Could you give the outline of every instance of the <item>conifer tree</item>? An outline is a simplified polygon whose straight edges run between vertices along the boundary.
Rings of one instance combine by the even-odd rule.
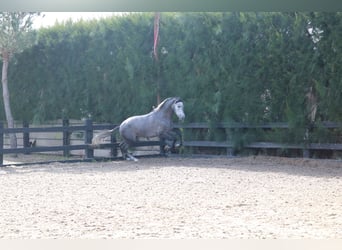
[[[18,12],[0,12],[0,51],[2,59],[3,64],[2,69],[2,77],[3,99],[7,123],[9,128],[14,128],[14,121],[11,109],[10,102],[10,96],[8,86],[8,80],[7,75],[8,71],[8,67],[10,59],[15,53],[20,53],[26,48],[32,45],[34,41],[33,37],[29,32],[32,26],[32,22],[34,17],[40,13]],[[17,144],[16,138],[15,134],[10,134],[10,143],[12,148],[16,148]]]

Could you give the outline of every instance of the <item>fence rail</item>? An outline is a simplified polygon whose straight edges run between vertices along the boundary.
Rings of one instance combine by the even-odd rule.
[[[3,123],[0,122],[0,166],[3,166],[3,156],[6,154],[23,154],[47,152],[55,152],[62,151],[64,156],[66,157],[70,156],[70,151],[77,150],[84,150],[84,156],[85,160],[94,159],[94,149],[109,149],[113,152],[111,154],[113,158],[117,157],[117,150],[119,147],[119,143],[115,141],[115,137],[113,137],[110,143],[104,143],[95,148],[91,144],[93,136],[95,130],[104,130],[111,129],[117,125],[111,124],[93,124],[92,120],[85,120],[84,125],[76,125],[70,126],[68,120],[63,120],[63,126],[39,127],[31,127],[25,122],[22,128],[4,128]],[[35,133],[55,133],[53,132],[62,133],[62,145],[58,146],[32,146],[32,142],[30,140],[30,134]],[[22,134],[23,144],[22,142],[23,147],[13,148],[5,147],[4,142],[5,135],[11,133]],[[75,145],[71,145],[71,134],[76,131],[80,131],[84,133],[84,138],[83,143]],[[144,141],[136,143],[135,147],[152,146],[160,146],[160,154],[163,153],[161,146],[164,144],[160,141]]]
[[[62,126],[38,127],[31,127],[26,123],[20,128],[4,128],[2,123],[0,123],[0,166],[3,166],[3,154],[26,154],[38,152],[51,152],[62,151],[64,156],[70,156],[70,151],[77,150],[83,150],[85,159],[94,159],[94,149],[91,144],[94,131],[111,129],[117,125],[111,124],[93,124],[92,120],[87,119],[83,125],[70,125],[68,120],[63,120]],[[338,143],[314,143],[292,144],[285,144],[270,142],[257,141],[244,145],[244,149],[291,149],[302,150],[304,157],[310,157],[310,150],[319,150],[342,151],[342,144]],[[243,129],[241,130],[256,129],[270,130],[275,129],[289,129],[288,123],[273,123],[258,125],[249,125],[234,123],[219,123],[215,124],[201,123],[190,123],[188,124],[176,124],[175,128],[186,130],[198,130],[219,129],[228,130]],[[228,139],[224,141],[202,140],[194,140],[191,138],[185,138],[182,145],[186,148],[223,148],[227,150],[227,154],[233,154],[234,143]],[[62,133],[62,145],[58,146],[37,146],[33,147],[29,137],[34,133],[55,133]],[[4,147],[4,136],[11,133],[22,134],[23,146],[15,149]],[[95,149],[110,149],[112,157],[117,157],[117,151],[119,144],[114,139],[109,143],[102,144]],[[163,141],[141,141],[136,144],[137,147],[152,146],[159,146],[159,154],[163,154]],[[76,145],[71,145],[71,134],[78,131],[84,132],[83,141]],[[324,122],[322,126],[328,129],[342,129],[342,123]]]
[[[317,150],[342,151],[342,143],[310,143],[308,139],[307,141],[303,140],[303,143],[299,144],[290,144],[271,142],[260,141],[248,143],[243,146],[244,149],[254,149],[258,150],[263,149],[288,149],[301,150],[303,157],[310,157],[311,150]],[[179,128],[194,130],[200,130],[219,129],[224,130],[226,134],[225,136],[227,139],[227,131],[232,130],[237,130],[260,129],[264,130],[281,129],[288,129],[291,127],[286,123],[281,123],[273,123],[254,125],[249,125],[237,123],[218,123],[214,124],[202,123],[191,123],[184,125],[177,125],[178,129]],[[231,155],[233,154],[234,144],[231,140],[220,141],[206,140],[190,140],[184,140],[183,146],[193,148],[224,148],[227,150],[227,154]],[[342,129],[342,124],[334,122],[323,122],[320,126],[326,129]]]

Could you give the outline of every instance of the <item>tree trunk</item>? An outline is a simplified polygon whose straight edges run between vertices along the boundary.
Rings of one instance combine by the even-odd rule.
[[[2,77],[3,99],[5,111],[6,119],[8,124],[8,128],[14,128],[14,121],[13,116],[11,111],[9,94],[8,85],[8,81],[7,76],[9,60],[9,53],[7,52],[3,52],[2,55],[3,59],[2,76]],[[10,144],[11,148],[17,148],[17,141],[16,134],[11,132],[10,137]]]

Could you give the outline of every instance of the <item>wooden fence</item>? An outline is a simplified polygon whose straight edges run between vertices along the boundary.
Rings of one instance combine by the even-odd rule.
[[[84,121],[84,125],[74,125],[70,126],[68,120],[63,120],[63,126],[37,127],[31,127],[25,122],[22,128],[4,128],[3,123],[0,122],[0,166],[3,166],[3,156],[6,154],[24,154],[48,152],[56,152],[61,151],[65,157],[70,156],[70,152],[76,150],[84,150],[83,159],[85,160],[95,159],[94,154],[94,149],[110,149],[112,158],[117,158],[118,156],[117,151],[119,147],[119,142],[116,142],[114,135],[109,143],[104,143],[95,148],[91,144],[93,136],[95,130],[106,130],[111,129],[117,125],[111,124],[93,124],[92,120],[88,119]],[[34,133],[62,133],[62,145],[52,146],[42,146],[32,145],[36,143],[32,141],[30,135]],[[22,134],[22,147],[12,148],[4,145],[4,137],[11,133]],[[160,148],[159,153],[163,154],[162,146],[162,142],[158,140],[159,141],[143,141],[136,143],[136,147],[157,146]],[[84,133],[84,140],[82,144],[71,145],[71,134],[75,132],[80,132]]]
[[[273,131],[277,129],[289,129],[289,125],[286,123],[271,123],[259,125],[249,125],[237,123],[219,123],[211,125],[207,123],[192,123],[184,125],[177,125],[178,128],[182,128],[184,130],[193,130],[200,131],[219,130],[223,131],[220,141],[214,140],[191,140],[191,135],[187,137],[183,143],[183,147],[194,148],[221,148],[225,149],[228,155],[234,155],[234,150],[236,147],[231,139],[231,135],[237,132],[246,131],[250,129],[260,129],[264,131]],[[311,143],[310,140],[303,140],[303,143],[293,144],[289,144],[264,141],[255,141],[242,145],[243,149],[259,151],[262,150],[274,150],[278,149],[283,150],[297,150],[302,152],[302,156],[306,158],[310,157],[313,151],[342,151],[342,143]],[[338,140],[342,141],[342,124],[333,122],[323,122],[321,126],[326,129],[333,130],[339,130]]]
[[[62,151],[65,157],[70,156],[70,152],[74,150],[83,150],[84,159],[94,159],[94,149],[91,145],[91,141],[95,130],[104,130],[111,129],[116,125],[112,124],[93,124],[92,120],[89,119],[84,121],[84,125],[70,125],[68,120],[63,120],[62,126],[38,127],[31,127],[25,122],[23,127],[10,129],[4,128],[3,123],[0,123],[0,166],[3,166],[3,154],[26,154],[38,152],[53,152]],[[188,124],[177,124],[175,127],[183,130],[183,134],[186,135],[183,142],[183,146],[189,150],[203,148],[218,149],[222,149],[226,150],[228,155],[233,155],[236,146],[229,137],[232,131],[254,129],[270,130],[279,129],[287,129],[290,127],[285,123],[273,123],[254,126],[241,124],[236,124],[220,123],[213,125],[206,123],[190,123]],[[242,146],[245,149],[259,150],[278,149],[283,149],[298,150],[302,151],[303,157],[310,157],[310,152],[314,150],[342,151],[342,143],[313,143],[291,144],[282,144],[273,142],[255,141]],[[62,134],[62,145],[48,146],[33,146],[31,135],[35,133],[58,133]],[[187,131],[207,131],[213,129],[225,131],[220,141],[214,140],[193,140],[191,134]],[[22,147],[12,149],[4,145],[4,137],[11,133],[22,134]],[[111,141],[100,145],[97,149],[110,149],[112,158],[118,157],[117,151],[119,146],[114,136]],[[143,141],[136,144],[137,147],[155,146],[159,146],[159,150],[158,154],[164,154],[163,147],[164,143],[161,141]],[[71,134],[81,131],[83,135],[83,141],[75,145],[71,145]],[[337,129],[341,132],[342,124],[325,122],[323,126],[328,129]]]

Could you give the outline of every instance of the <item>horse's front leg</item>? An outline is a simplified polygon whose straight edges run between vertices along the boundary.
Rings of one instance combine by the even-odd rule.
[[[165,132],[160,135],[160,139],[164,141],[165,143],[164,151],[171,151],[172,153],[176,152],[176,148],[180,148],[178,147],[182,146],[182,135],[180,129],[176,128],[173,129]],[[179,141],[179,143],[177,143],[177,138]]]
[[[173,135],[174,137],[174,147],[177,147],[178,148],[182,146],[183,144],[182,132],[181,131],[179,128],[175,128],[171,131],[175,134]],[[177,139],[178,141],[180,143],[177,143]]]

